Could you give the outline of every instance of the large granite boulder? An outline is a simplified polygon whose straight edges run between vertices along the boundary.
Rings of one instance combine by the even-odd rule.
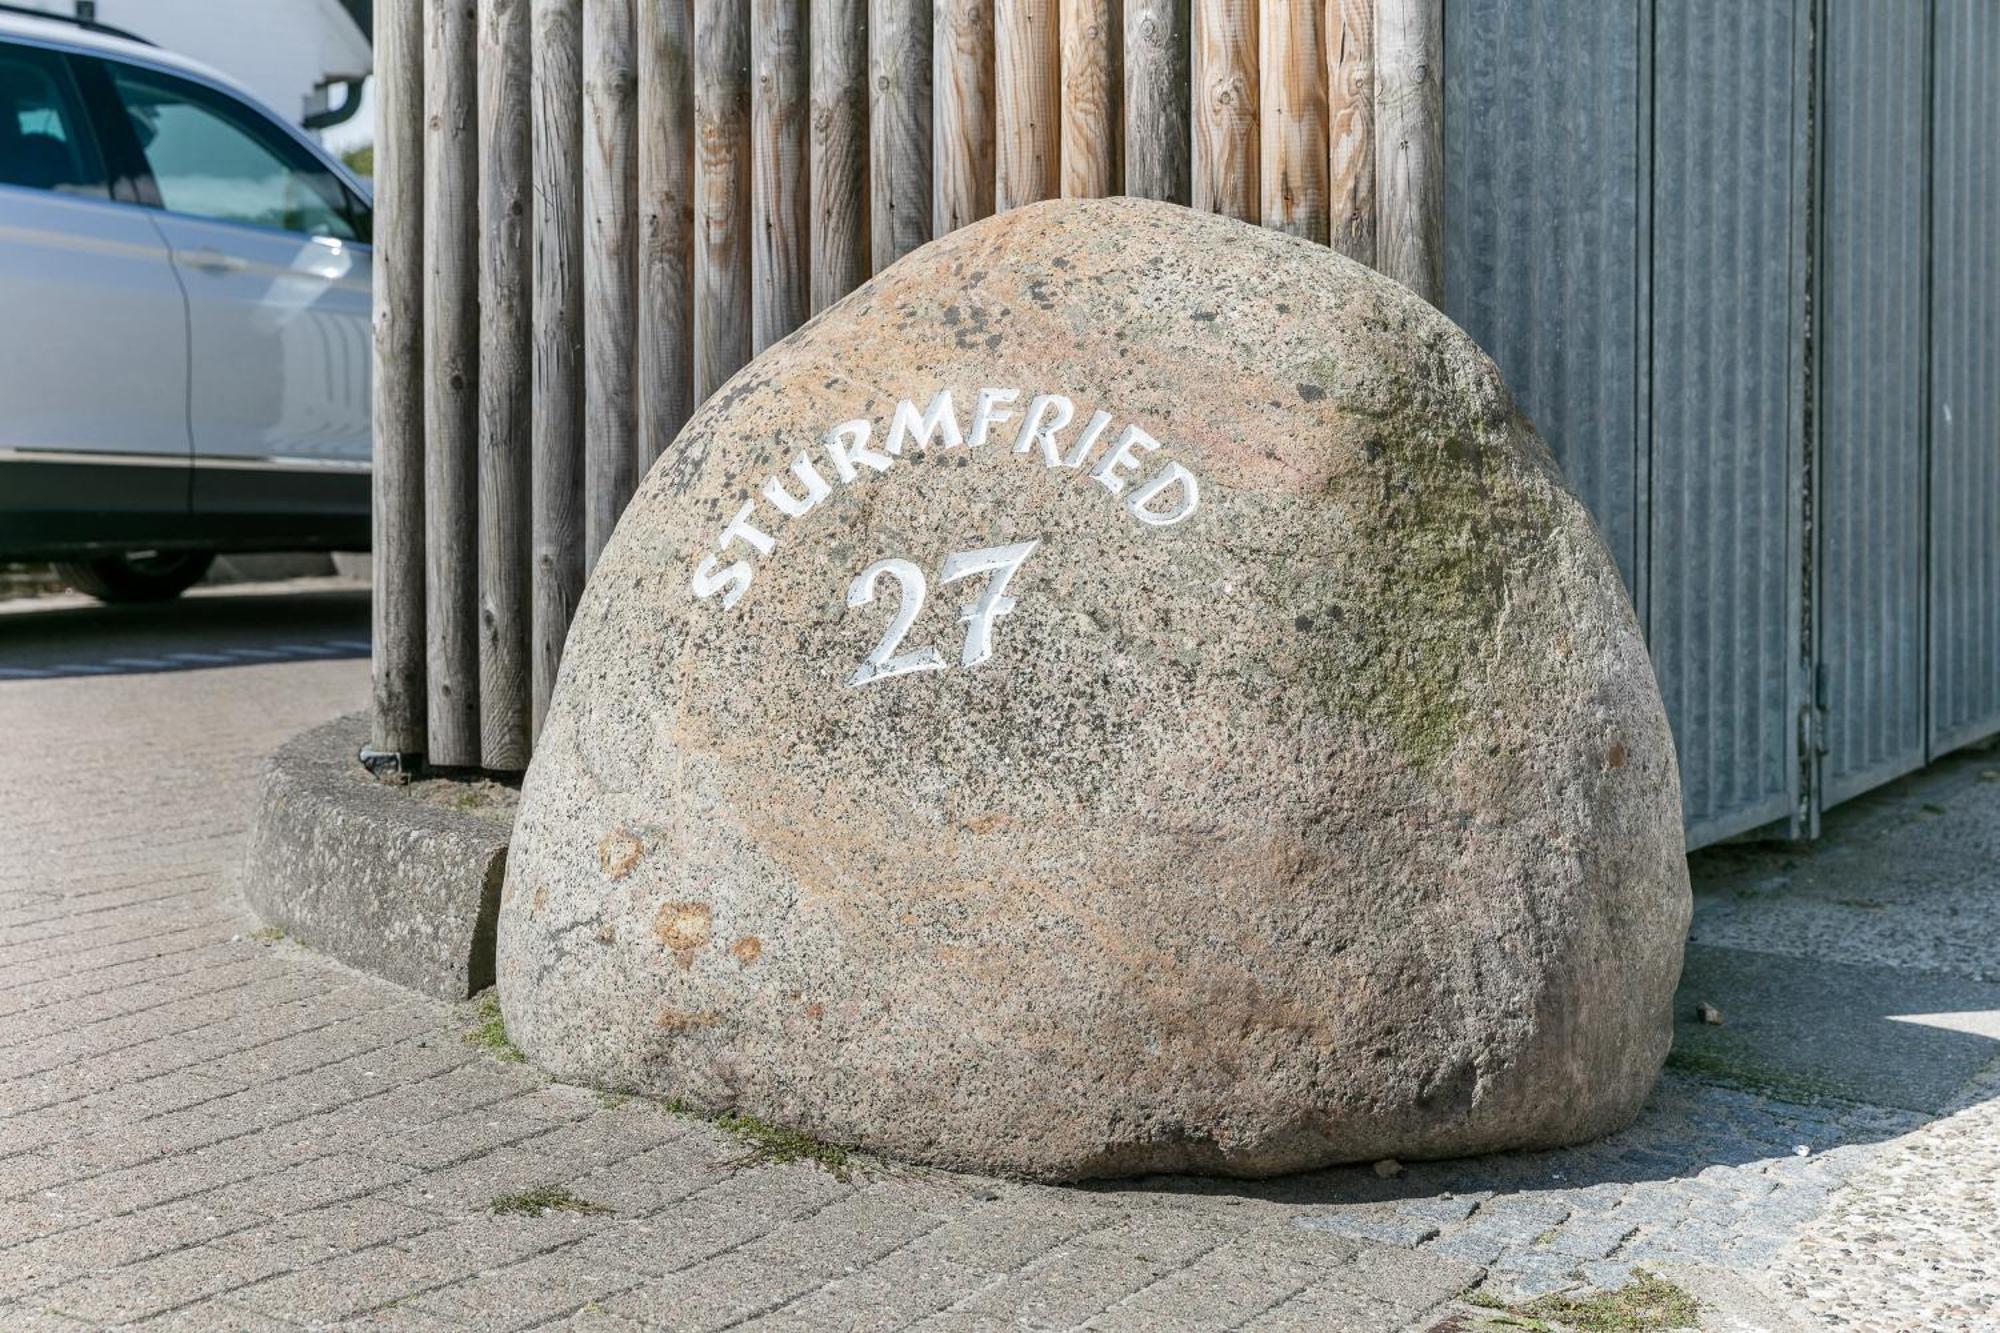
[[[498,984],[511,1038],[558,1076],[750,1113],[829,1139],[928,1162],[1058,1179],[1175,1170],[1256,1175],[1383,1156],[1426,1157],[1584,1140],[1631,1119],[1662,1065],[1689,906],[1672,740],[1633,614],[1600,537],[1476,345],[1440,314],[1378,275],[1308,242],[1170,206],[1127,200],[1044,204],[993,218],[922,248],[758,359],[703,408],[643,483],[590,580],[524,794],[500,922]]]

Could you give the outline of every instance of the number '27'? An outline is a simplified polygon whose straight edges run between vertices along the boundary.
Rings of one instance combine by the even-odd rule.
[[[886,575],[900,587],[900,604],[883,637],[846,683],[859,686],[909,673],[948,666],[934,646],[898,653],[898,648],[920,612],[928,591],[925,576],[916,564],[901,557],[876,560],[858,574],[849,587],[846,600],[850,609],[866,606],[876,599],[878,582]],[[1005,594],[1007,586],[1040,539],[1013,544],[955,552],[944,558],[936,579],[941,586],[980,574],[991,575],[978,599],[961,607],[959,618],[967,627],[959,665],[971,669],[992,656],[992,622],[1015,608],[1015,600]]]

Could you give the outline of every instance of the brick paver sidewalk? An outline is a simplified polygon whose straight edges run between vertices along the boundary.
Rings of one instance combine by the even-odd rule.
[[[204,670],[0,681],[0,1300],[0,1329],[309,1327],[699,1329],[1478,1329],[1485,1315],[1454,1298],[1476,1285],[1515,1303],[1662,1270],[1704,1299],[1712,1328],[1982,1328],[2000,1301],[1987,1257],[1997,1252],[1994,1125],[2000,1081],[1975,1082],[1941,1121],[1862,1096],[1795,1103],[1670,1072],[1637,1127],[1581,1150],[1414,1166],[1387,1180],[1362,1167],[1258,1184],[1164,1180],[1068,1191],[869,1163],[776,1162],[740,1135],[649,1102],[557,1085],[469,1039],[478,1007],[437,1005],[267,937],[239,905],[235,884],[259,761],[285,737],[365,702],[366,662],[313,660]],[[1962,971],[1995,954],[1995,816],[1984,814],[1939,949],[1983,929],[1985,945],[1912,965]],[[1736,922],[1733,890],[1697,912],[1723,944],[1760,949],[1756,927]],[[1931,937],[1878,902],[1893,941]],[[507,1211],[543,1190],[570,1207]]]
[[[0,1328],[69,1328],[139,1321],[146,1327],[260,1329],[350,1321],[369,1328],[730,1328],[1052,1327],[1397,1328],[1476,1280],[1478,1268],[1292,1225],[1292,1210],[1231,1200],[1050,1189],[854,1163],[843,1179],[816,1162],[760,1162],[753,1143],[653,1104],[556,1085],[465,1040],[476,1012],[429,1002],[261,936],[233,892],[258,762],[285,736],[365,702],[366,663],[332,662],[0,683],[0,727],[9,760],[0,776],[0,1314]],[[603,1212],[495,1215],[495,1201],[554,1185]]]

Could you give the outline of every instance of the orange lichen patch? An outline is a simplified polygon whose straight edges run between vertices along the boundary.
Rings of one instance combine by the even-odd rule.
[[[997,812],[987,812],[966,821],[965,827],[971,833],[983,835],[1004,827],[1010,822],[1005,815]]]
[[[1621,769],[1627,761],[1627,750],[1622,742],[1613,742],[1605,756],[1605,767],[1609,770]]]
[[[758,936],[748,935],[737,940],[729,952],[739,963],[746,966],[756,961],[763,953],[763,945]]]
[[[664,1031],[683,1033],[697,1031],[720,1023],[720,1015],[713,1011],[687,1012],[664,1007],[656,1016],[656,1027]]]
[[[821,1021],[824,1016],[825,1009],[823,1004],[818,1002],[810,1002],[805,1007],[805,1012],[808,1018],[816,1022]]]
[[[609,878],[615,881],[623,878],[641,858],[644,848],[640,838],[620,827],[609,832],[600,840],[597,849],[601,871]]]
[[[712,912],[708,904],[695,902],[669,902],[662,905],[656,914],[652,930],[666,950],[674,954],[683,968],[690,966],[695,952],[708,942],[710,936]]]

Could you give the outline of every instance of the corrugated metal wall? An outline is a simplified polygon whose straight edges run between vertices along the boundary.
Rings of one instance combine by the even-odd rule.
[[[2000,728],[2000,4],[1990,0],[1940,0],[1936,14],[1933,201],[1934,219],[1931,404],[1931,751],[1938,754]]]
[[[1825,806],[1921,766],[1926,757],[1925,694],[1926,367],[1929,5],[1921,0],[1836,0],[1825,13],[1820,135],[1822,186],[1816,274],[1820,316],[1818,337],[1819,631],[1826,706]]]
[[[1656,28],[1653,84],[1651,470],[1649,641],[1678,742],[1689,841],[1702,843],[1793,815],[1798,802],[1802,496],[1807,27],[1804,0],[1677,0]]]
[[[1596,517],[1630,587],[1638,577],[1641,531],[1637,410],[1640,16],[1634,3],[1578,4],[1571,0],[1454,0],[1447,7],[1446,309],[1493,356]]]
[[[1821,810],[2000,726],[2000,0],[1446,0],[1447,309],[1490,350],[1594,512],[1636,594],[1680,750],[1690,846],[1773,824],[1802,833]],[[1815,703],[1814,748],[1801,728]]]

